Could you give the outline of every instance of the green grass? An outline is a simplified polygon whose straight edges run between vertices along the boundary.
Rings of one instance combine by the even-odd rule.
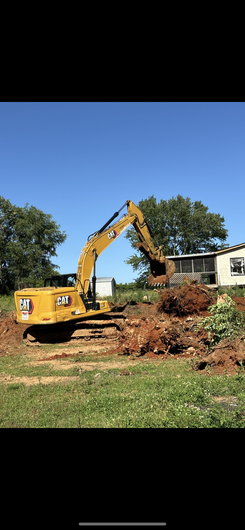
[[[245,296],[245,287],[239,287],[237,284],[233,286],[228,288],[225,288],[221,286],[218,289],[218,294],[220,294],[221,295],[226,293],[227,295],[231,297],[234,296],[240,297]]]
[[[184,359],[170,359],[164,362],[147,360],[135,362],[127,368],[133,375],[119,375],[127,360],[126,356],[103,356],[99,358],[92,351],[76,358],[63,359],[70,367],[66,370],[59,370],[59,360],[55,365],[55,369],[50,365],[41,362],[36,366],[28,366],[27,356],[22,354],[0,357],[0,372],[19,377],[79,376],[77,381],[53,383],[48,385],[41,384],[26,386],[22,383],[0,384],[0,428],[89,428],[93,427],[109,428],[245,428],[245,375],[242,367],[235,376],[221,375],[212,375],[212,369],[208,367],[202,375],[192,369],[192,361]],[[92,371],[83,371],[79,374],[77,363],[92,361],[107,362],[111,360],[121,361],[121,368],[99,368]],[[150,294],[152,300],[159,295],[153,291],[142,290],[125,293],[116,298],[117,304],[132,300],[143,301],[143,296]],[[0,310],[6,312],[15,308],[13,297],[1,296],[0,301]],[[62,352],[64,345],[42,345],[43,358],[53,350]],[[212,402],[215,397],[223,397],[223,402]],[[233,403],[226,400],[233,397],[238,399]],[[24,351],[31,355],[31,348]]]
[[[0,295],[0,310],[2,315],[4,315],[11,311],[15,310],[15,308],[14,295]]]
[[[116,306],[118,303],[122,304],[133,301],[140,303],[144,302],[144,296],[147,296],[147,301],[156,302],[159,300],[159,294],[153,290],[149,289],[137,289],[133,290],[129,290],[124,292],[116,292],[113,296],[109,296],[105,298],[110,302],[113,302]]]
[[[5,428],[17,427],[46,428],[89,428],[93,427],[108,428],[127,428],[131,427],[160,428],[243,428],[245,424],[245,377],[243,371],[234,376],[203,376],[192,370],[191,360],[169,360],[159,363],[151,361],[137,362],[128,368],[132,375],[120,375],[121,368],[89,371],[79,374],[75,366],[68,370],[51,370],[49,366],[26,367],[19,356],[14,362],[4,358],[0,370],[8,373],[28,376],[39,375],[79,375],[79,381],[46,385],[40,384],[26,387],[23,383],[15,383],[8,385],[0,384],[0,427]],[[222,403],[212,403],[213,396],[237,397],[236,406]],[[100,372],[99,378],[94,376]]]

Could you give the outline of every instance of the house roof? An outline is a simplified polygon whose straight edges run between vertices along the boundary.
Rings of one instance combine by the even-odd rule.
[[[190,258],[206,256],[211,256],[216,255],[216,252],[209,252],[207,253],[200,253],[196,254],[180,255],[170,256],[166,256],[167,259],[177,259]]]
[[[245,243],[243,243],[229,247],[226,248],[215,252],[215,254],[219,254],[224,253],[228,251],[235,250],[233,249],[238,249],[244,247],[245,247]]]
[[[97,277],[96,279],[96,283],[105,282],[110,282],[114,280],[115,282],[114,277]]]
[[[244,247],[245,247],[245,243],[241,243],[241,244],[236,245],[223,249],[213,252],[203,253],[193,254],[173,256],[167,256],[166,255],[167,259],[172,259],[172,260],[176,259],[191,258],[206,256],[215,256],[215,255],[227,252]]]

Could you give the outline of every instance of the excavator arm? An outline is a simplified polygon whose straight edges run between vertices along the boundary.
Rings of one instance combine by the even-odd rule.
[[[153,286],[156,285],[165,285],[173,275],[175,271],[175,263],[172,261],[167,259],[163,254],[162,246],[154,245],[154,237],[149,226],[140,209],[131,201],[128,201],[128,211],[129,215],[135,214],[136,218],[133,224],[140,242],[136,244],[140,251],[144,253],[150,263],[151,273],[148,280],[148,284]]]
[[[92,279],[93,285],[93,293],[95,293],[95,283],[96,279],[95,272],[95,263],[100,254],[120,235],[131,225],[133,225],[140,241],[136,246],[145,254],[150,262],[151,270],[151,274],[148,281],[149,285],[157,285],[166,284],[174,273],[175,267],[174,263],[166,259],[163,255],[162,247],[155,246],[153,240],[153,236],[143,214],[132,201],[126,201],[122,208],[112,216],[106,224],[99,230],[89,237],[79,257],[77,273],[76,288],[79,294],[86,295],[89,289],[90,283],[90,276],[94,268],[94,274]],[[127,204],[128,212],[118,221],[113,224],[110,223],[118,216],[120,212]]]

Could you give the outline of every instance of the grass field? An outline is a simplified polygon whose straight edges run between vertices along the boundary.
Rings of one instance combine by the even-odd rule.
[[[99,356],[87,342],[86,353],[74,358],[57,359],[52,362],[32,362],[38,356],[50,356],[54,353],[62,353],[64,346],[55,344],[29,348],[24,344],[10,355],[4,353],[0,358],[0,428],[140,428],[245,428],[245,374],[242,366],[235,375],[213,375],[211,367],[199,373],[192,369],[192,360],[184,359],[151,360],[146,358],[129,361],[128,357],[115,354]],[[0,301],[0,309],[3,315],[14,308],[13,297],[1,296]],[[73,344],[65,346],[67,352],[75,350]],[[90,369],[85,366],[90,363]]]
[[[30,380],[27,384],[16,382],[5,384],[1,379],[0,390],[0,427],[5,428],[80,428],[84,427],[117,428],[140,427],[157,428],[225,428],[245,426],[245,381],[244,370],[233,376],[216,376],[202,375],[192,370],[191,361],[171,359],[161,362],[147,360],[134,362],[129,366],[124,357],[114,356],[99,357],[100,368],[89,371],[78,371],[83,362],[96,359],[94,355],[68,360],[69,366],[65,371],[66,380],[62,381],[65,369],[59,370],[59,361],[55,363],[55,367],[41,363],[37,366],[27,366],[26,354],[21,355],[0,357],[0,375],[16,377],[25,377],[25,381]],[[42,384],[42,378],[60,376],[61,381],[49,384]],[[110,368],[110,364],[116,359],[121,365],[116,368]],[[128,369],[129,375],[122,375],[123,369]],[[31,384],[31,378],[38,379],[35,384]],[[50,348],[46,345],[46,354]],[[68,376],[74,378],[69,381]]]

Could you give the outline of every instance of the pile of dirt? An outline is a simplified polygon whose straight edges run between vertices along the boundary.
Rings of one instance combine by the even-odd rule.
[[[2,316],[0,322],[0,353],[5,351],[7,346],[18,346],[22,344],[23,338],[23,333],[28,326],[24,324],[18,324],[16,318],[16,312],[12,310],[6,317]]]
[[[161,312],[165,312],[169,314],[179,316],[179,317],[194,314],[205,315],[209,306],[215,303],[216,301],[213,294],[208,287],[201,284],[197,284],[196,280],[189,282],[185,282],[181,285],[173,288],[164,290],[161,294],[161,299],[158,305],[158,310]]]
[[[147,354],[148,357],[152,357],[183,354],[190,355],[202,355],[206,353],[206,345],[210,340],[205,330],[196,331],[197,319],[188,317],[185,321],[177,318],[169,319],[166,314],[166,318],[162,317],[149,319],[144,317],[140,318],[131,317],[126,319],[122,327],[119,342],[117,348],[117,352],[123,355],[133,355],[137,357]]]
[[[126,319],[121,327],[121,331],[119,340],[118,353],[129,355],[132,354],[137,357],[147,354],[148,357],[173,355],[192,356],[206,354],[206,347],[210,340],[206,331],[202,330],[197,331],[198,316],[208,315],[207,308],[216,301],[212,293],[207,287],[194,281],[187,280],[183,285],[170,289],[166,289],[160,293],[161,299],[159,303],[154,305],[154,310],[148,318],[144,316],[131,315]]]
[[[199,360],[194,364],[193,368],[198,371],[202,371],[208,366],[212,368],[212,373],[216,374],[220,374],[226,371],[230,374],[236,373],[239,367],[245,366],[245,348],[244,337],[243,336],[231,340],[228,338],[225,339],[212,349],[212,352],[208,355]]]
[[[237,308],[240,312],[244,312],[245,310],[245,297],[232,297],[232,298],[235,303]]]

